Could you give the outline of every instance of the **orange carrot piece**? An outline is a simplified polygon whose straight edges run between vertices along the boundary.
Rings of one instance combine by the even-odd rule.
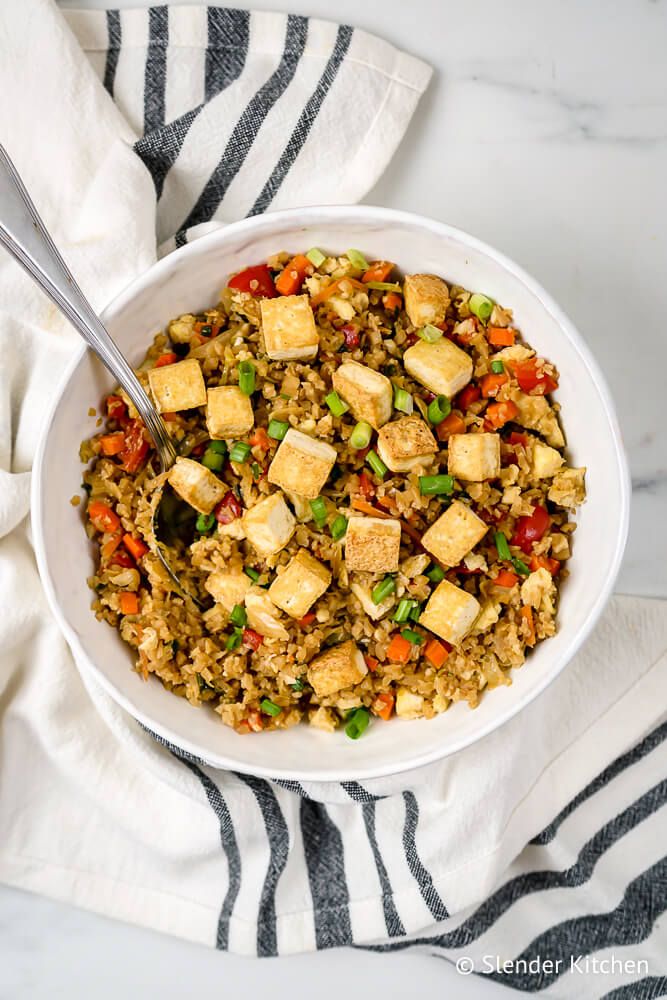
[[[379,664],[379,662],[376,658],[369,655],[365,655],[364,658],[368,670],[372,673],[376,671]]]
[[[498,574],[495,579],[491,582],[496,586],[510,589],[516,585],[519,578],[515,573],[503,569]]]
[[[371,281],[378,282],[382,282],[386,281],[394,267],[393,263],[386,261],[374,261],[369,267],[362,276],[362,282],[366,283]]]
[[[352,508],[360,512],[373,516],[381,518],[389,518],[391,515],[379,509],[361,497],[355,496],[352,500],[350,504]]]
[[[123,432],[118,432],[106,435],[99,438],[100,449],[103,455],[108,456],[112,456],[118,454],[124,449],[125,443],[125,437]]]
[[[533,555],[530,560],[529,566],[533,573],[541,568],[545,568],[553,576],[558,575],[561,567],[560,561],[556,559],[542,555]]]
[[[148,547],[142,540],[134,538],[133,536],[128,533],[123,535],[123,543],[134,559],[138,561],[144,555],[149,551]]]
[[[387,649],[387,656],[389,660],[403,663],[407,662],[410,656],[412,648],[412,644],[399,633],[395,633]]]
[[[485,412],[485,417],[492,428],[499,429],[514,418],[518,413],[518,409],[516,405],[513,401],[509,400],[489,405]]]
[[[385,309],[389,312],[393,312],[401,307],[403,301],[401,295],[396,292],[387,292],[382,298],[382,302]]]
[[[515,344],[516,331],[511,328],[505,328],[489,326],[487,329],[487,338],[490,344],[494,346],[511,346]]]
[[[482,397],[486,398],[495,397],[500,389],[509,379],[508,374],[492,373],[483,376],[480,381],[480,386]]]
[[[435,639],[431,639],[427,644],[424,650],[424,655],[434,667],[439,668],[442,666],[449,656],[449,651],[442,643]]]
[[[306,274],[312,274],[314,269],[310,260],[304,255],[298,254],[289,261],[275,282],[276,290],[282,295],[291,295],[296,293],[301,288]]]
[[[300,628],[304,628],[311,624],[315,621],[316,617],[316,612],[308,612],[307,614],[297,620],[297,624],[298,624]]]
[[[464,420],[457,414],[452,412],[437,426],[436,430],[437,436],[440,441],[444,441],[454,434],[463,434],[466,430],[466,426]]]
[[[130,591],[126,591],[121,593],[119,598],[120,610],[123,615],[133,615],[138,613],[139,609],[139,601],[136,593]]]
[[[259,447],[265,451],[269,450],[271,446],[271,441],[264,427],[257,427],[249,439],[249,442],[252,447]]]
[[[104,533],[114,533],[120,528],[120,519],[112,509],[106,504],[101,501],[93,500],[88,506],[87,511],[89,519],[97,531]]]
[[[345,277],[331,283],[319,293],[310,300],[311,306],[316,306],[325,301],[339,290],[342,283],[347,282],[354,288],[365,290],[365,285],[361,282],[349,277]]]
[[[385,693],[378,694],[371,707],[374,714],[387,722],[390,718],[394,709],[395,697],[391,694]]]
[[[529,646],[534,646],[536,642],[536,637],[534,621],[532,608],[529,605],[525,605],[520,608],[520,614],[528,626],[528,637],[525,643]]]

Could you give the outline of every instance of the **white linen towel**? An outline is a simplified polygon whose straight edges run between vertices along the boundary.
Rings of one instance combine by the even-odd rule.
[[[659,996],[667,974],[665,932],[659,918],[667,907],[666,814],[667,781],[667,622],[664,602],[616,597],[579,657],[541,698],[501,730],[455,757],[408,775],[371,782],[321,785],[273,782],[214,770],[160,745],[110,700],[89,677],[80,677],[45,605],[32,554],[27,517],[29,470],[51,388],[78,342],[76,336],[12,262],[0,259],[0,594],[4,614],[0,618],[0,880],[127,920],[243,953],[265,955],[350,944],[387,949],[420,945],[452,959],[470,957],[477,971],[521,988],[567,997],[595,995],[595,971],[569,971],[571,954],[604,959],[614,950],[647,965],[613,970],[603,981],[619,997]],[[372,186],[400,140],[431,71],[423,64],[362,31],[303,18],[211,8],[153,8],[149,11],[68,12],[66,21],[47,0],[0,7],[0,135],[69,264],[94,304],[100,307],[156,258],[156,241],[167,251],[211,225],[285,205],[357,200]],[[526,960],[503,971],[486,968],[486,955]],[[553,973],[526,964],[535,954],[564,961]]]

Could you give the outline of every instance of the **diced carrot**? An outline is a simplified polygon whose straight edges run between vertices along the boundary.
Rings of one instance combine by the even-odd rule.
[[[375,496],[375,487],[366,470],[361,470],[359,477],[359,487],[362,494],[366,499]]]
[[[389,312],[393,312],[402,306],[402,298],[397,292],[389,292],[382,297],[382,302],[385,309]]]
[[[129,534],[123,534],[123,543],[135,560],[141,559],[149,550],[148,546],[140,539],[135,538]]]
[[[500,389],[509,379],[507,374],[501,374],[491,373],[483,376],[480,381],[481,395],[485,398],[495,397]]]
[[[247,721],[251,731],[256,732],[262,731],[263,727],[263,721],[260,712],[256,710],[250,710]]]
[[[365,283],[372,281],[377,282],[382,282],[386,281],[394,267],[393,263],[385,261],[374,261],[369,267],[362,276],[362,281]]]
[[[244,719],[245,720],[241,720],[235,728],[235,732],[240,735],[248,735],[252,731],[248,721]]]
[[[106,456],[111,456],[119,454],[125,448],[125,436],[123,432],[117,432],[100,437],[99,441],[101,452]]]
[[[492,429],[499,429],[514,418],[518,413],[518,409],[516,405],[513,401],[509,400],[489,405],[485,412],[485,417]]]
[[[112,509],[106,504],[98,500],[93,500],[88,505],[87,512],[90,520],[96,530],[102,533],[114,533],[120,528],[120,519]]]
[[[530,560],[529,565],[532,572],[539,570],[541,568],[545,568],[553,576],[558,575],[561,567],[560,561],[556,559],[542,555],[533,555]]]
[[[114,553],[122,541],[122,534],[119,532],[113,535],[112,535],[110,539],[102,545],[100,550],[102,558],[105,561],[109,559]]]
[[[431,664],[437,668],[441,667],[447,659],[449,655],[449,650],[442,643],[435,639],[431,639],[427,644],[424,650],[424,654]]]
[[[157,359],[155,363],[156,368],[165,366],[170,365],[178,361],[178,356],[175,352],[170,352],[164,354]]]
[[[275,288],[282,295],[292,295],[299,291],[303,283],[306,274],[312,274],[314,269],[312,262],[305,255],[298,254],[289,261],[275,282]]]
[[[271,446],[271,440],[268,436],[266,429],[263,427],[257,427],[249,439],[249,442],[252,447],[259,447],[265,451],[269,450]]]
[[[118,566],[125,568],[136,568],[136,565],[133,559],[125,549],[119,547],[112,555],[109,561],[109,565]]]
[[[464,420],[457,414],[452,412],[437,426],[436,430],[437,436],[440,441],[445,441],[452,435],[465,433],[466,427]]]
[[[376,671],[379,664],[379,662],[376,658],[369,655],[365,655],[364,658],[368,670],[372,673]]]
[[[463,411],[464,411],[473,403],[480,399],[481,391],[479,386],[472,384],[470,384],[459,392],[456,398],[456,406]]]
[[[534,646],[536,642],[536,637],[534,621],[532,608],[528,605],[525,605],[520,608],[520,614],[526,623],[527,625],[528,636],[525,643],[529,646]]]
[[[407,662],[410,656],[413,645],[398,632],[394,635],[387,649],[387,656],[389,660],[403,663]]]
[[[338,291],[343,283],[347,282],[354,288],[365,290],[365,285],[361,282],[349,277],[345,277],[332,282],[324,289],[311,299],[310,304],[314,307],[325,301]]]
[[[301,618],[297,619],[297,623],[299,627],[304,628],[311,624],[315,621],[316,617],[316,612],[309,612]]]
[[[512,346],[515,342],[516,331],[511,328],[505,328],[489,326],[487,329],[487,338],[490,344],[494,346]]]
[[[106,403],[107,416],[111,419],[119,420],[127,415],[127,408],[125,403],[122,398],[116,395],[109,395],[106,399],[105,403]]]
[[[516,432],[511,432],[507,439],[507,443],[511,445],[520,445],[525,448],[527,448],[529,439],[527,434]]]
[[[136,593],[129,591],[121,592],[119,598],[120,610],[123,615],[133,615],[138,613],[139,609],[139,601]]]
[[[510,589],[514,587],[517,583],[519,578],[516,574],[508,570],[503,569],[498,574],[496,578],[492,580],[492,583],[497,586]]]
[[[379,693],[373,703],[371,708],[374,714],[387,722],[390,718],[394,709],[395,698],[392,694],[386,693]]]

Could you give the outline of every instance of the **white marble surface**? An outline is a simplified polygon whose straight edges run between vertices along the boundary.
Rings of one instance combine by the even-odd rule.
[[[398,155],[367,201],[422,212],[466,229],[516,258],[554,294],[591,344],[613,389],[630,458],[635,490],[630,539],[617,590],[628,593],[667,596],[667,533],[660,530],[667,503],[667,446],[662,428],[667,364],[667,226],[667,76],[664,69],[667,16],[666,0],[592,0],[584,5],[574,0],[470,0],[456,4],[425,0],[411,2],[296,0],[249,4],[236,0],[236,4],[334,17],[381,34],[432,63],[438,72]],[[417,982],[421,996],[466,1000],[508,993],[501,988],[461,978],[443,962],[421,955],[398,955],[389,960],[353,951],[253,963],[132,928],[21,893],[0,889],[0,998],[97,997],[176,998],[188,991],[204,998],[237,992],[247,995],[271,991],[276,998],[310,996],[315,986],[322,998],[371,987],[389,998],[411,995]],[[117,6],[136,6],[143,0],[116,0]],[[80,6],[106,6],[98,0],[80,0]]]

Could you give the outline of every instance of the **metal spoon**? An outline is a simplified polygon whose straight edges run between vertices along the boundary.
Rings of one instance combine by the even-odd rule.
[[[128,363],[77,284],[45,227],[19,175],[4,148],[0,144],[0,242],[27,272],[71,323],[111,373],[133,403],[156,446],[162,472],[167,472],[176,461],[177,453],[164,422]],[[156,537],[159,501],[154,507],[153,530],[154,550],[178,591],[189,598],[199,607],[203,606],[199,600],[187,591],[170,565],[163,543]]]

